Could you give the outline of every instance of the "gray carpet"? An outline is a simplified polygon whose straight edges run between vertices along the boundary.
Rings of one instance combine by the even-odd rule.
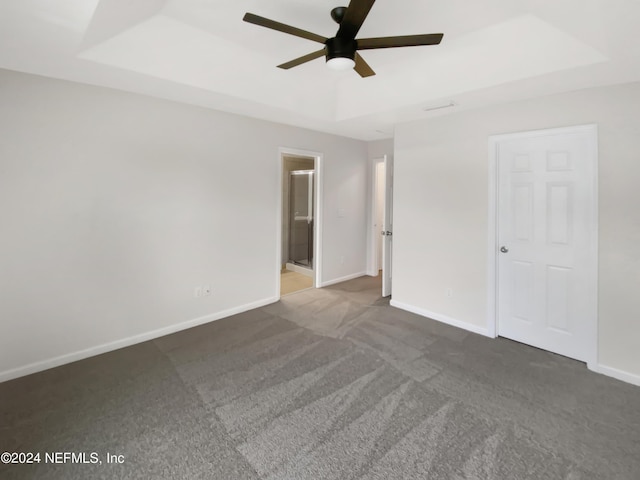
[[[640,388],[587,371],[583,364],[503,339],[488,339],[392,308],[379,296],[380,280],[365,277],[335,286],[293,294],[272,305],[152,341],[9,382],[0,384],[0,451],[42,452],[40,465],[0,465],[0,478],[9,479],[368,479],[640,479]],[[45,463],[44,452],[96,452],[103,464]],[[107,453],[125,456],[122,464],[106,464]]]

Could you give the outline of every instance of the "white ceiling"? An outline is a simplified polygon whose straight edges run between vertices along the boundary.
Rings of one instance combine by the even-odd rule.
[[[246,11],[332,38],[338,28],[329,15],[331,8],[348,3],[337,0],[1,0],[0,5],[0,68],[15,70],[125,90],[366,140],[391,137],[397,123],[486,105],[595,86],[640,80],[640,35],[636,26],[640,17],[640,0],[404,0],[377,0],[359,34],[359,38],[444,32],[441,45],[365,51],[360,53],[378,75],[362,79],[354,71],[338,72],[327,69],[322,58],[287,71],[278,69],[276,65],[322,48],[319,44],[241,21]],[[456,107],[426,112],[424,108],[452,102]]]

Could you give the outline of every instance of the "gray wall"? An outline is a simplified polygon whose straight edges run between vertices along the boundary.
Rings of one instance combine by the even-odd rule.
[[[436,313],[475,327],[484,328],[487,324],[488,154],[488,136],[497,134],[583,124],[596,123],[599,129],[599,370],[638,383],[640,379],[640,130],[640,82],[626,85],[586,90],[477,110],[401,125],[396,128],[395,149],[394,244],[394,300],[416,308]],[[454,296],[447,299],[444,288],[453,288]]]
[[[368,154],[370,159],[374,159],[383,157],[384,155],[393,154],[394,148],[394,144],[393,139],[384,139],[382,140],[372,141],[368,143]]]
[[[277,245],[280,163],[278,147],[287,147],[324,153],[324,252],[322,270],[325,282],[365,271],[367,143],[117,91],[0,70],[0,323],[0,380],[131,343],[276,299],[279,243]],[[213,294],[194,299],[194,286],[211,285]],[[339,208],[345,208],[346,218],[337,218]]]

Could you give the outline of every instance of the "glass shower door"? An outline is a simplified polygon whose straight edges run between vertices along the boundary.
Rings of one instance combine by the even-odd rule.
[[[313,238],[314,220],[313,216],[314,208],[314,170],[300,170],[298,171],[291,171],[289,179],[289,190],[290,194],[289,205],[289,256],[292,263],[310,268],[313,268]]]

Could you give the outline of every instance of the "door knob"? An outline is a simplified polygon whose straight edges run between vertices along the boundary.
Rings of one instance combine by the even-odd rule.
[[[506,253],[510,250],[507,247],[503,246],[501,246],[500,250],[502,253]]]

